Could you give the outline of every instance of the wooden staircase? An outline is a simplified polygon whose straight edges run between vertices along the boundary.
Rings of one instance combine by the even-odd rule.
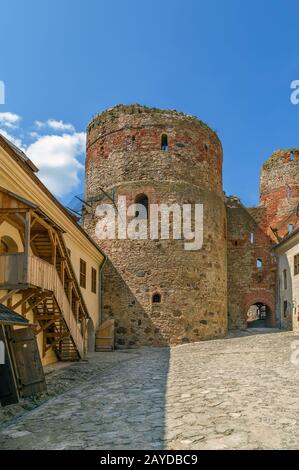
[[[49,297],[46,298],[36,306],[39,298],[33,297],[29,299],[29,304],[31,305],[34,316],[34,321],[39,323],[40,327],[37,333],[44,330],[44,340],[43,349],[44,355],[52,347],[60,361],[75,361],[81,359],[76,345],[73,340],[70,332],[54,295],[49,292]]]
[[[44,355],[52,347],[61,360],[76,360],[85,356],[87,324],[89,313],[76,277],[65,242],[62,229],[40,209],[35,204],[7,191],[2,188],[0,192],[1,218],[17,228],[23,243],[23,251],[3,252],[0,256],[0,289],[8,292],[1,298],[2,302],[10,302],[11,309],[16,310],[20,309],[25,317],[32,310],[34,321],[37,325],[36,334],[42,333],[43,349]],[[20,296],[13,304],[15,293]]]
[[[29,300],[35,315],[35,319],[40,323],[42,329],[45,330],[45,337],[48,344],[45,345],[46,351],[49,347],[53,346],[58,356],[61,360],[71,360],[78,359],[84,356],[84,340],[79,323],[78,319],[67,296],[66,292],[56,269],[53,265],[39,258],[33,256],[29,256],[29,267],[28,271],[29,279],[29,284],[41,288],[43,296],[49,294],[44,301],[35,306],[36,300],[34,297]]]

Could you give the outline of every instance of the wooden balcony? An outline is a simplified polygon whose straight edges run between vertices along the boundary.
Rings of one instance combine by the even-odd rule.
[[[1,237],[0,254],[0,290],[8,291],[0,301],[12,302],[12,296],[16,293],[21,294],[22,299],[11,306],[13,310],[21,307],[23,316],[32,311],[35,323],[39,323],[38,333],[44,331],[44,355],[50,347],[54,348],[60,358],[69,356],[84,357],[86,330],[86,324],[89,318],[89,314],[76,278],[63,235],[63,230],[38,207],[33,203],[0,187],[0,224],[5,221],[18,231],[22,245],[22,249],[14,240],[8,240],[9,236]],[[69,349],[69,354],[64,353]]]
[[[29,255],[27,257],[25,253],[14,253],[10,254],[0,254],[0,290],[14,290],[34,288],[53,293],[60,310],[81,357],[84,357],[84,341],[80,326],[77,322],[76,316],[72,309],[70,301],[67,296],[63,285],[57,271],[53,265],[35,256]]]

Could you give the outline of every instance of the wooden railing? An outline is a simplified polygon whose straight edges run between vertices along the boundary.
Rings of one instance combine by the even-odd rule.
[[[81,333],[81,329],[72,310],[71,305],[65,293],[63,285],[54,266],[47,262],[37,257],[31,255],[26,258],[23,252],[14,254],[8,254],[0,255],[0,288],[4,289],[8,286],[11,288],[21,285],[28,285],[38,287],[53,292],[55,298],[75,344],[81,357],[84,357],[84,339]]]

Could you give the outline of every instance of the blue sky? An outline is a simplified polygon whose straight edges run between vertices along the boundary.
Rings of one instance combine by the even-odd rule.
[[[196,115],[218,131],[224,150],[224,188],[227,194],[238,194],[246,205],[255,205],[258,201],[258,183],[261,164],[276,148],[299,147],[299,107],[290,103],[290,82],[299,78],[298,20],[299,14],[299,3],[291,0],[264,0],[245,2],[241,0],[48,0],[2,0],[0,7],[1,24],[0,35],[0,78],[6,85],[6,104],[0,106],[0,128],[15,139],[30,155],[41,168],[41,176],[63,201],[71,200],[71,194],[83,192],[84,134],[88,122],[94,114],[119,103],[139,103],[157,107],[175,109]]]

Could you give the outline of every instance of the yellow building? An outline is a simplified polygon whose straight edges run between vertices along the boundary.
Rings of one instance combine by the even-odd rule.
[[[6,305],[36,324],[36,333],[43,365],[59,360],[73,360],[84,356],[86,352],[95,350],[95,332],[101,323],[101,270],[105,257],[97,245],[93,242],[71,214],[55,198],[37,177],[38,170],[26,155],[0,134],[0,303]]]

